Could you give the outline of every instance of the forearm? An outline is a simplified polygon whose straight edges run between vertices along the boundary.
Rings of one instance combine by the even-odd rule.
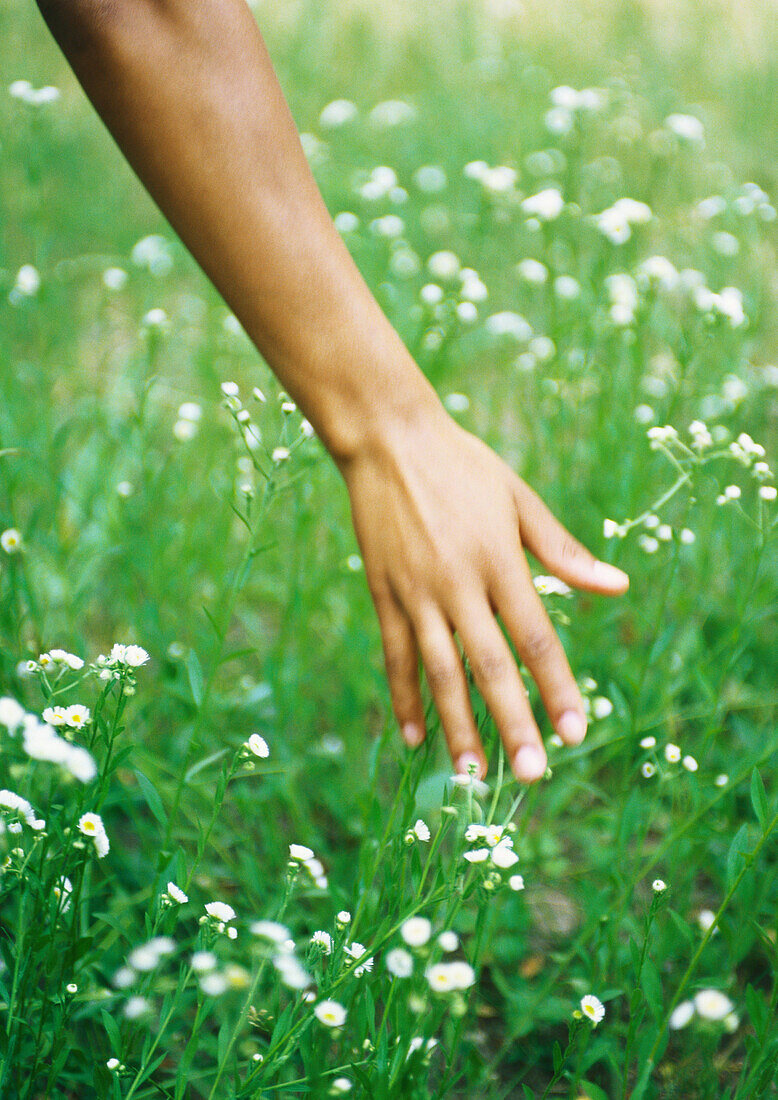
[[[308,166],[295,127],[253,17],[243,0],[38,0],[41,11],[87,93],[126,156],[179,235],[223,295],[288,392],[295,398],[338,463],[344,463],[394,418],[405,420],[421,409],[438,407],[435,395],[375,301],[333,225]]]

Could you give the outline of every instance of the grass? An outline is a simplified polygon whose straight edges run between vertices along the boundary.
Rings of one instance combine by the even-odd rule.
[[[346,238],[377,297],[457,418],[502,454],[587,546],[631,573],[631,593],[616,602],[582,594],[545,596],[594,715],[587,741],[574,751],[549,745],[552,778],[526,791],[508,777],[491,722],[474,690],[473,701],[490,755],[489,791],[453,785],[441,735],[413,754],[402,747],[389,711],[378,633],[337,473],[239,329],[123,164],[28,4],[10,3],[0,14],[2,88],[21,78],[62,89],[59,100],[36,106],[2,93],[0,171],[5,214],[0,245],[0,530],[19,530],[22,549],[0,552],[0,694],[39,718],[45,706],[82,704],[92,720],[67,734],[97,762],[88,782],[42,756],[66,755],[4,703],[0,786],[28,800],[46,828],[32,828],[18,802],[0,816],[0,1095],[12,1098],[329,1096],[344,1092],[382,1097],[763,1098],[777,1094],[775,687],[775,507],[758,489],[773,484],[778,406],[775,309],[775,29],[769,8],[750,4],[737,21],[724,5],[570,5],[484,11],[473,5],[387,6],[380,21],[361,5],[260,5],[256,11],[300,127],[330,210],[359,216]],[[460,280],[444,281],[440,305],[420,298],[428,257],[449,249],[488,286],[474,324],[456,315]],[[606,89],[601,110],[577,110],[569,133],[549,132],[550,90],[560,85]],[[700,272],[710,290],[741,289],[745,323],[727,298],[705,302],[687,275],[672,288],[640,274],[655,255]],[[654,216],[617,246],[590,219],[625,195],[648,204]],[[408,199],[365,199],[358,189],[376,166],[391,166]],[[518,170],[516,186],[495,193],[462,171],[476,159]],[[557,186],[568,206],[534,228],[520,201]],[[386,129],[369,121],[374,104],[399,97],[417,108],[415,119]],[[233,380],[262,440],[252,449],[220,385]],[[329,130],[318,122],[322,107],[345,95],[360,108],[357,120]],[[527,319],[540,343],[496,334],[491,316],[509,310]],[[675,111],[702,119],[706,144],[674,137],[664,120]],[[84,812],[99,813],[111,846],[105,857],[77,826]],[[502,826],[500,854],[471,862],[463,853],[491,847],[472,825]],[[145,647],[149,662],[96,661],[117,642]],[[414,174],[424,164],[444,169],[446,186],[425,193]],[[37,660],[55,646],[86,659],[83,670]],[[547,281],[535,285],[515,269],[527,257],[545,264]],[[371,224],[390,212],[404,219],[399,239]],[[596,1027],[579,1008],[588,993],[605,1005]],[[289,843],[308,846],[322,865],[290,858]],[[207,916],[210,901],[231,905],[235,919]],[[577,279],[577,297],[555,291],[558,276]],[[668,1027],[690,1001],[699,1009],[683,1027]],[[697,204],[715,194],[725,201],[713,218]],[[268,743],[267,758],[244,747],[253,733]],[[449,955],[435,937],[454,930],[459,946]],[[105,286],[107,268],[126,273],[119,290]],[[189,899],[180,905],[167,894],[171,880]]]

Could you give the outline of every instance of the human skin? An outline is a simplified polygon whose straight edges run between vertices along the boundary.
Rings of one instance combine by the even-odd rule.
[[[579,744],[587,731],[583,702],[560,641],[534,588],[524,548],[567,584],[608,596],[626,591],[628,575],[594,557],[556,520],[537,495],[491,449],[452,420],[374,299],[333,224],[306,161],[298,135],[253,16],[243,0],[38,0],[39,9],[95,107],[138,175],[284,386],[308,418],[344,477],[368,584],[378,614],[393,708],[406,742],[417,747],[427,736],[418,669],[421,660],[456,769],[486,774],[486,759],[474,720],[457,636],[519,781],[532,782],[543,776],[547,759],[525,686],[498,617],[538,687],[552,725],[566,744]]]

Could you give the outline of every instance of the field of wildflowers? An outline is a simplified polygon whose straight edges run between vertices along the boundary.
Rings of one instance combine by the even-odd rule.
[[[778,1096],[778,859],[776,587],[778,364],[775,139],[778,33],[769,5],[588,5],[434,4],[409,14],[405,6],[258,2],[255,7],[329,209],[378,299],[455,418],[495,448],[589,547],[631,573],[631,592],[616,602],[574,592],[553,576],[535,577],[589,705],[590,733],[577,749],[548,737],[549,774],[531,789],[516,784],[475,687],[472,700],[491,761],[486,781],[453,775],[441,736],[406,750],[391,720],[378,632],[339,476],[303,419],[119,157],[29,2],[10,0],[0,10],[0,189],[0,1098],[106,1100],[311,1096],[739,1100]]]

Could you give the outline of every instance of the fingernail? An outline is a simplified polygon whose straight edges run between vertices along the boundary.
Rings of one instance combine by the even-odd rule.
[[[595,579],[600,583],[608,587],[622,587],[627,588],[629,585],[629,576],[622,570],[608,563],[598,560],[594,563],[593,572]]]
[[[471,770],[474,766],[476,777],[481,778],[481,763],[478,757],[473,752],[465,752],[459,756],[456,762],[456,771],[461,774],[469,775]]]
[[[513,766],[514,773],[519,781],[527,783],[533,782],[539,779],[544,775],[547,764],[545,754],[539,747],[532,745],[524,745],[515,754]]]
[[[572,710],[567,710],[558,720],[556,726],[557,731],[562,740],[568,744],[577,745],[581,743],[586,735],[587,725],[585,718],[579,713]]]
[[[417,747],[424,741],[424,732],[417,724],[409,722],[404,724],[402,728],[402,734],[406,744],[410,747]]]

